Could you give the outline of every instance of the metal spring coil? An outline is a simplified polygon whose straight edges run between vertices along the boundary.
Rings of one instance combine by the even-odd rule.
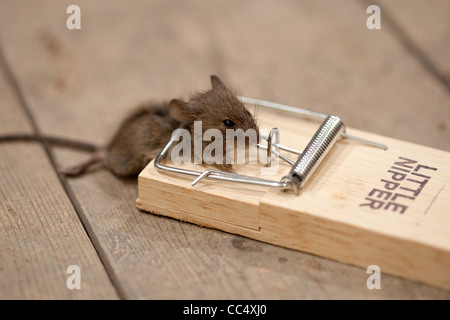
[[[317,131],[291,170],[287,178],[297,185],[296,186],[300,188],[306,183],[314,171],[324,158],[329,151],[340,137],[341,133],[345,131],[345,126],[339,117],[335,116],[328,116]]]

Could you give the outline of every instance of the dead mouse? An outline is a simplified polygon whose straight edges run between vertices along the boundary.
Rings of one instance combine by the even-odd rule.
[[[80,175],[93,166],[101,164],[110,170],[118,177],[137,176],[144,168],[160,151],[167,143],[171,137],[173,131],[178,128],[185,128],[190,131],[192,139],[194,139],[194,121],[202,121],[202,131],[213,128],[220,130],[224,137],[226,129],[253,129],[258,133],[258,126],[254,118],[232,91],[228,90],[221,80],[213,74],[210,78],[212,86],[210,90],[192,95],[187,103],[176,98],[167,103],[142,106],[126,117],[110,141],[106,146],[98,148],[92,145],[71,140],[52,137],[39,137],[35,135],[18,135],[0,136],[0,142],[9,141],[26,140],[45,141],[51,144],[56,144],[95,152],[91,157],[78,165],[60,170],[64,174],[70,176],[76,176]],[[223,170],[229,170],[231,165],[224,164],[216,166]]]

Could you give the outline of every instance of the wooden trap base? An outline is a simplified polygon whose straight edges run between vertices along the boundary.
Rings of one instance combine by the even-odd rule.
[[[384,272],[440,287],[450,290],[450,153],[365,132],[347,128],[348,133],[388,145],[389,150],[383,150],[345,139],[339,140],[298,196],[291,193],[265,187],[203,179],[194,188],[190,184],[194,177],[177,175],[158,171],[151,162],[139,176],[137,205],[140,209],[282,246],[314,254],[365,268],[375,264]],[[261,128],[279,127],[282,144],[302,150],[307,144],[320,124],[289,114],[268,110],[260,110]],[[260,177],[262,165],[235,165],[235,172]],[[278,180],[289,172],[290,167],[280,160],[279,168],[275,175],[262,177],[268,179]],[[182,165],[187,168],[203,172],[207,167]],[[296,156],[285,153],[291,159],[296,160]]]

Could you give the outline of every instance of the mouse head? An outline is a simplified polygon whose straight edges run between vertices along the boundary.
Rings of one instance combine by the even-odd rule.
[[[227,89],[221,80],[216,76],[212,75],[211,78],[212,89],[208,91],[196,94],[192,96],[188,103],[174,98],[170,103],[169,107],[170,115],[177,120],[188,125],[189,128],[192,129],[194,121],[202,121],[202,132],[212,128],[220,130],[225,138],[227,129],[241,129],[245,131],[252,128],[258,135],[258,126],[254,118],[234,93]]]

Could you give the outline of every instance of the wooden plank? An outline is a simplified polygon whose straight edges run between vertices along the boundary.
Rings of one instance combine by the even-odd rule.
[[[337,143],[317,172],[301,191],[299,196],[274,190],[263,192],[260,187],[215,181],[202,181],[201,186],[193,188],[190,184],[191,177],[180,178],[157,170],[152,161],[139,176],[139,190],[138,207],[144,210],[218,229],[364,267],[375,264],[385,272],[437,286],[450,289],[450,235],[450,221],[447,213],[450,206],[450,189],[446,188],[450,183],[450,153],[350,129],[350,134],[388,145],[388,151],[347,141]],[[294,116],[281,116],[273,111],[259,110],[260,114],[270,121],[266,130],[276,126],[286,135],[287,146],[303,140],[302,131],[294,128],[311,126]],[[243,214],[240,219],[230,219],[230,207],[239,204],[244,208],[251,207],[252,219]],[[265,168],[262,164],[249,165],[237,168],[237,173],[254,177],[254,172]],[[273,174],[262,178],[278,181],[290,171],[290,166],[281,166]],[[208,215],[198,209],[199,203],[208,208]],[[201,172],[206,169],[198,166],[197,171]],[[222,205],[225,199],[229,206]],[[185,164],[180,167],[192,167]]]
[[[117,298],[116,292],[72,205],[60,183],[56,174],[42,146],[28,143],[9,143],[0,145],[0,198],[0,299],[110,299]],[[0,96],[1,102],[0,134],[32,132],[31,128],[11,87],[4,76],[4,69],[0,71]],[[69,290],[65,283],[71,274],[65,273],[70,265],[80,266],[80,289]]]
[[[6,53],[40,127],[45,133],[102,143],[108,139],[124,114],[138,103],[148,99],[160,100],[188,96],[189,92],[207,89],[209,74],[216,73],[245,94],[342,115],[348,125],[442,148],[448,148],[448,141],[435,139],[440,133],[435,124],[446,119],[447,111],[442,109],[449,99],[418,66],[415,60],[404,53],[393,37],[384,32],[368,39],[364,11],[352,2],[337,6],[332,1],[290,2],[280,6],[268,1],[214,3],[192,2],[188,5],[170,1],[136,2],[124,5],[118,1],[111,1],[106,5],[90,1],[78,1],[82,14],[82,30],[70,31],[65,28],[67,2],[22,2],[0,3],[0,26]],[[448,292],[384,274],[383,290],[369,291],[365,285],[367,275],[364,270],[307,254],[141,212],[136,209],[137,186],[135,181],[117,179],[107,172],[99,170],[69,182],[115,280],[125,298],[377,298],[447,298]],[[59,149],[55,151],[59,165],[71,165],[85,158],[85,154]],[[424,120],[414,132],[409,123],[418,120],[419,109]],[[399,61],[395,69],[391,61]]]
[[[385,9],[398,26],[405,33],[404,35],[419,49],[419,54],[423,54],[425,60],[430,60],[440,77],[444,78],[447,83],[447,88],[450,88],[450,43],[449,39],[450,29],[450,25],[448,21],[448,14],[450,11],[450,3],[445,0],[434,0],[425,2],[420,0],[410,1],[401,0],[399,1],[387,1],[383,0],[379,2],[382,9]]]

